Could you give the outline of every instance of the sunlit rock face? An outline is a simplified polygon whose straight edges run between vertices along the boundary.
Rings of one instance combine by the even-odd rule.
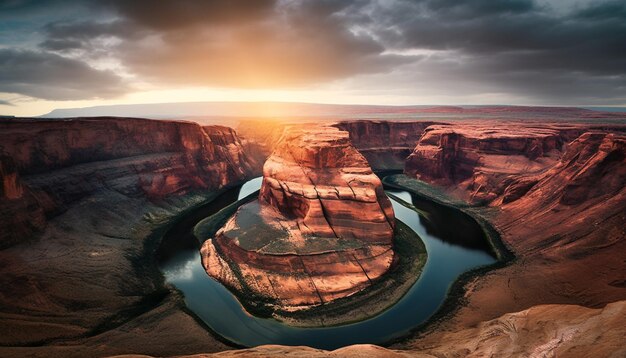
[[[536,182],[536,176],[541,174],[554,165],[558,160],[566,140],[567,131],[558,128],[508,125],[481,124],[460,126],[444,125],[434,125],[427,128],[410,156],[406,160],[405,172],[409,175],[434,184],[454,188],[456,194],[471,202],[492,203],[496,204],[517,199],[532,187]]]
[[[258,201],[243,205],[212,240],[208,240],[202,248],[203,262],[208,273],[234,289],[275,300],[279,306],[307,306],[321,304],[360,291],[387,271],[392,263],[394,255],[392,245],[395,223],[391,203],[384,193],[381,182],[368,165],[366,160],[350,143],[348,133],[333,127],[288,128],[264,166],[264,179]]]

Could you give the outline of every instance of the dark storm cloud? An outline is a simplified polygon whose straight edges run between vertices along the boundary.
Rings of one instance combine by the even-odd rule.
[[[44,48],[60,52],[78,50],[97,51],[98,40],[107,37],[116,38],[121,42],[107,50],[115,55],[129,71],[152,83],[267,88],[305,85],[344,78],[359,74],[385,71],[408,60],[400,56],[382,54],[386,48],[366,33],[353,33],[350,27],[364,2],[315,1],[295,2],[221,0],[217,1],[106,1],[102,3],[118,18],[110,22],[64,22],[47,25],[44,29],[48,37],[40,44]]]
[[[451,15],[458,18],[477,17],[517,13],[523,13],[536,10],[536,4],[531,0],[497,0],[499,1],[487,0],[459,1],[452,0],[431,0],[423,2],[430,11],[444,13],[449,16]],[[420,3],[418,1],[412,3]]]
[[[595,3],[588,7],[579,11],[575,14],[575,18],[591,20],[610,20],[623,21],[626,17],[626,2],[619,0],[612,1]]]
[[[108,71],[100,71],[93,68],[80,61],[63,57],[50,53],[36,51],[5,49],[0,49],[0,92],[16,93],[38,98],[54,100],[62,100],[111,97],[119,95],[128,90],[124,85],[120,77]]]
[[[592,41],[597,49],[609,50],[617,43],[626,44],[626,16],[615,10],[616,3],[597,4],[570,15],[559,15],[529,0],[489,1],[484,0],[462,2],[432,1],[398,1],[399,6],[380,11],[382,25],[394,28],[396,32],[396,46],[438,49],[453,49],[462,50],[467,53],[496,53],[506,51],[550,50],[555,54],[561,49],[589,45]]]
[[[466,78],[478,73],[483,75],[471,81],[482,81],[499,87],[499,91],[522,95],[541,94],[562,102],[566,94],[577,96],[575,100],[583,101],[593,97],[595,101],[601,101],[604,94],[621,98],[626,97],[626,5],[622,2],[598,2],[574,12],[557,13],[547,7],[528,0],[494,1],[397,1],[397,6],[377,8],[380,15],[377,27],[387,29],[382,32],[386,45],[398,49],[414,48],[444,51],[453,65],[441,61],[437,69],[440,73],[458,70],[457,63],[461,64],[459,74]],[[593,95],[584,91],[598,91]]]
[[[396,75],[402,79],[413,79],[413,87],[429,86],[447,88],[454,95],[461,88],[486,89],[515,98],[534,98],[543,101],[601,101],[605,94],[607,103],[626,96],[626,4],[622,1],[597,1],[585,6],[567,8],[567,2],[548,3],[529,0],[358,0],[352,1],[330,0],[212,0],[153,1],[93,0],[74,3],[92,12],[87,17],[69,16],[52,19],[40,29],[43,37],[39,47],[66,56],[83,56],[87,60],[113,58],[138,79],[155,84],[168,84],[268,88],[300,86],[369,74]],[[14,12],[42,9],[41,2],[24,0],[4,8]],[[73,8],[68,1],[57,0],[50,3],[48,10]],[[435,51],[436,55],[422,55],[423,50]],[[399,80],[404,86],[411,87],[411,82]]]
[[[220,25],[253,21],[263,18],[271,14],[276,4],[276,0],[213,0],[209,1],[203,0],[164,0],[160,1],[148,0],[104,0],[104,4],[111,6],[123,16],[145,26],[159,30],[177,29],[197,25]]]
[[[47,24],[43,27],[43,31],[46,35],[46,39],[40,43],[40,47],[50,50],[56,51],[60,51],[82,49],[95,51],[99,50],[91,47],[91,42],[99,38],[106,37],[120,38],[126,40],[135,40],[146,34],[146,31],[131,22],[122,20],[114,20],[107,22],[94,22],[90,21],[78,22],[55,22]]]

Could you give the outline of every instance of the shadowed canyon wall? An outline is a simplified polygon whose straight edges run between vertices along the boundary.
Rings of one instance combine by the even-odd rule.
[[[218,126],[201,127],[195,123],[124,118],[78,118],[62,120],[5,120],[0,122],[0,216],[0,264],[0,356],[97,356],[135,352],[161,354],[223,350],[227,347],[203,328],[185,311],[182,296],[164,286],[155,258],[160,231],[186,210],[201,205],[220,191],[260,174],[262,164],[247,155],[237,134],[230,128]]]
[[[122,118],[92,118],[88,119],[0,121],[0,174],[2,182],[0,214],[9,220],[1,220],[0,241],[5,247],[44,227],[46,218],[58,215],[74,203],[104,188],[112,189],[126,196],[147,198],[157,200],[170,196],[180,196],[195,190],[214,190],[243,179],[259,172],[260,164],[247,156],[239,139],[232,129],[219,126],[201,127],[194,123]]]
[[[435,123],[427,121],[414,122],[388,121],[346,121],[336,124],[337,127],[348,132],[352,143],[367,159],[373,170],[402,170],[407,156],[412,152],[423,133],[426,128]]]
[[[440,187],[452,195],[467,201],[472,205],[468,210],[489,219],[501,234],[503,240],[517,257],[505,267],[476,278],[466,285],[465,303],[447,321],[431,326],[429,334],[395,346],[428,351],[439,345],[437,352],[452,351],[442,343],[450,338],[446,330],[468,328],[510,312],[521,311],[540,304],[574,304],[597,308],[619,301],[603,311],[607,329],[624,330],[612,325],[624,315],[623,303],[626,296],[626,261],[623,256],[626,251],[626,148],[625,126],[534,124],[499,124],[447,125],[429,126],[408,160],[405,169],[407,174]],[[529,333],[540,342],[551,352],[575,352],[575,343],[569,343],[569,336],[552,343],[538,336],[542,330],[534,325]],[[600,336],[603,347],[612,351],[613,337],[597,327],[587,333]],[[466,352],[476,354],[488,351],[488,347],[475,346]],[[537,320],[540,309],[529,309],[527,319]],[[559,327],[562,332],[575,332],[577,325]],[[518,349],[532,353],[532,347],[530,342]],[[576,352],[582,357],[594,350],[587,346],[587,351]]]

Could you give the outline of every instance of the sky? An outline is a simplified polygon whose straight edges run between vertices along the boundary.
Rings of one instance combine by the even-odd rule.
[[[284,101],[359,104],[469,105],[492,104],[589,106],[626,106],[626,0],[353,0],[133,0],[0,0],[0,114],[24,116],[40,115],[57,108],[85,107],[94,105],[202,101]]]

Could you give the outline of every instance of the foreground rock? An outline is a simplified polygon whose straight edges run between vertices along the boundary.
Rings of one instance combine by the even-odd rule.
[[[380,180],[373,174],[366,161],[349,142],[348,133],[329,127],[310,127],[303,130],[293,128],[287,131],[264,166],[264,178],[259,200],[242,206],[213,239],[206,241],[202,249],[203,263],[208,273],[238,292],[250,292],[254,295],[275,301],[281,307],[318,305],[359,292],[384,274],[392,264],[394,256],[392,246],[395,221],[391,204],[385,195]]]
[[[608,305],[602,309],[593,309],[572,305],[546,305],[536,306],[524,311],[509,313],[471,328],[444,333],[443,338],[435,343],[417,346],[410,351],[389,349],[371,345],[354,345],[331,351],[320,350],[306,347],[269,346],[260,346],[255,348],[189,356],[184,358],[219,357],[252,357],[256,358],[281,356],[292,357],[431,357],[588,357],[620,357],[626,355],[626,348],[622,343],[626,330],[623,323],[626,318],[626,301],[620,301]]]

